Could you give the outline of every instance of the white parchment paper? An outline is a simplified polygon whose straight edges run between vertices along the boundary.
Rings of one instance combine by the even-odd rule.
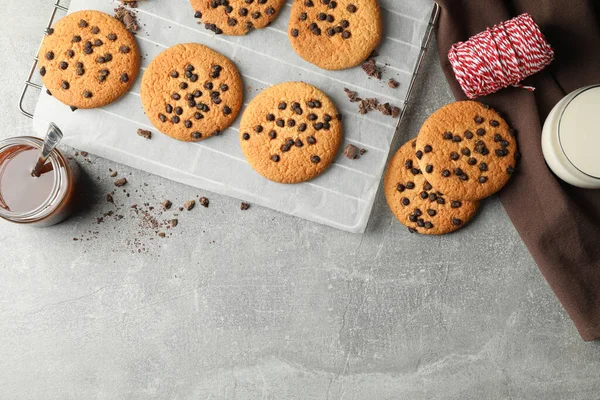
[[[149,0],[138,2],[137,16],[142,30],[136,34],[143,58],[142,70],[132,90],[116,102],[101,109],[73,111],[42,91],[36,107],[34,122],[35,131],[40,136],[44,136],[48,121],[56,122],[65,135],[64,143],[102,157],[205,190],[227,195],[350,232],[364,232],[369,218],[398,121],[374,111],[363,116],[357,113],[357,103],[350,103],[344,92],[345,87],[358,92],[361,98],[372,97],[402,107],[417,59],[433,5],[433,0],[379,0],[383,13],[384,37],[378,49],[378,64],[386,64],[382,81],[367,77],[360,67],[342,71],[324,71],[296,56],[287,38],[287,28],[292,0],[288,0],[277,18],[268,28],[255,31],[244,37],[216,36],[197,23],[188,0]],[[288,81],[303,81],[316,86],[329,95],[343,115],[344,139],[342,149],[349,143],[369,151],[358,160],[349,160],[340,152],[335,163],[321,176],[309,182],[295,185],[283,185],[270,182],[254,171],[245,160],[239,145],[238,130],[241,113],[235,123],[220,136],[197,143],[178,142],[156,131],[144,114],[139,95],[141,76],[151,60],[168,47],[185,42],[197,42],[217,50],[235,62],[242,76],[245,88],[244,101],[245,106],[262,90],[271,85]],[[96,9],[112,15],[117,2],[112,0],[71,0],[70,12],[86,9]],[[139,127],[155,132],[151,140],[140,138],[136,132]],[[397,90],[388,87],[387,80],[392,77],[402,84]]]

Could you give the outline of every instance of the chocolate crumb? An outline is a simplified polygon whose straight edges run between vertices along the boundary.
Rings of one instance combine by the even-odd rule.
[[[355,159],[359,158],[358,155],[358,153],[359,151],[357,147],[351,144],[348,144],[345,148],[343,152],[344,155],[349,159]]]
[[[164,209],[167,210],[171,208],[172,204],[173,203],[169,200],[166,200],[161,203]]]
[[[395,106],[392,109],[392,113],[391,115],[394,119],[399,117],[401,113],[401,109],[399,107]]]
[[[127,184],[127,179],[125,178],[121,178],[114,182],[114,186],[121,187]]]
[[[378,54],[377,50],[373,50],[369,56],[368,59],[370,59],[375,58],[379,56],[379,52]]]
[[[243,211],[248,210],[250,208],[250,204],[243,202],[242,202],[240,206],[240,209]]]
[[[400,83],[394,79],[392,78],[390,78],[388,82],[388,86],[391,88],[395,89],[399,87],[400,85]]]
[[[113,203],[114,205],[114,200],[112,195],[110,193],[106,195],[106,201],[110,203]]]
[[[374,98],[369,98],[362,100],[359,105],[359,113],[361,114],[365,114],[377,108],[379,104],[378,100]]]
[[[367,153],[367,150],[365,148],[361,148],[363,149],[360,149],[359,153],[361,156]]]
[[[210,207],[209,206],[209,199],[205,197],[201,197],[199,200],[200,205],[206,208]]]
[[[146,139],[151,139],[152,135],[151,131],[140,129],[138,129],[137,132],[138,135],[145,138]]]
[[[184,208],[188,211],[192,210],[195,206],[195,200],[189,200],[184,203]]]
[[[375,78],[380,80],[382,76],[382,74],[381,70],[376,64],[375,60],[373,59],[369,59],[368,61],[362,64],[362,67],[366,74],[370,77],[375,77]]]
[[[115,14],[115,18],[124,24],[127,29],[132,32],[136,32],[140,29],[137,20],[137,16],[131,11],[127,9],[122,6],[120,6],[114,9]]]
[[[358,98],[358,94],[356,91],[352,91],[347,88],[344,88],[344,91],[351,102],[358,102],[363,100],[359,97]]]

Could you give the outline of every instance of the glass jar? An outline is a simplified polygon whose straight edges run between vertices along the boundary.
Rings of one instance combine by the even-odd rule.
[[[19,209],[11,208],[5,200],[2,189],[5,195],[9,192],[16,194],[15,198],[21,195],[19,183],[24,180],[24,175],[20,173],[16,179],[14,174],[9,172],[10,163],[15,161],[19,155],[30,151],[27,158],[28,162],[34,151],[38,154],[43,145],[43,140],[35,137],[13,137],[0,142],[0,217],[8,221],[36,226],[48,226],[56,224],[67,218],[71,213],[74,207],[76,190],[75,188],[79,179],[79,167],[75,162],[64,157],[60,151],[55,149],[51,152],[45,165],[47,170],[46,174],[53,174],[46,177],[44,190],[37,193],[41,198],[32,198],[29,204],[24,204]],[[35,181],[27,181],[27,185],[23,184],[22,189],[35,192]],[[34,180],[40,178],[26,177]],[[32,169],[35,163],[33,158]]]
[[[597,121],[600,110],[600,85],[593,85],[576,90],[565,97],[555,106],[548,116],[544,124],[542,135],[542,150],[547,163],[551,169],[560,179],[574,186],[590,189],[600,189],[600,158],[597,153],[600,148],[600,126]]]

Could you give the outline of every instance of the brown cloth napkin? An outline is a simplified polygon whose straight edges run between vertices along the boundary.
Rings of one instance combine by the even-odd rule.
[[[600,190],[586,190],[573,187],[559,180],[548,168],[544,160],[540,144],[542,124],[553,106],[566,94],[583,86],[600,83],[600,0],[439,0],[442,10],[437,31],[437,39],[442,66],[455,97],[459,100],[467,100],[455,78],[447,56],[452,43],[463,41],[487,28],[525,12],[530,13],[555,50],[555,61],[543,71],[525,80],[524,84],[533,86],[537,89],[532,93],[524,89],[512,88],[478,99],[505,113],[518,131],[518,141],[523,157],[513,179],[500,193],[501,200],[508,214],[536,262],[541,272],[574,322],[582,338],[587,341],[600,339]]]

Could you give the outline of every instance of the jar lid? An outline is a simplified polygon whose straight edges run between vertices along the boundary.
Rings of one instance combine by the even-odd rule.
[[[560,118],[558,126],[558,137],[562,150],[570,162],[579,170],[589,176],[600,179],[600,85],[587,88],[578,93],[566,106]]]

